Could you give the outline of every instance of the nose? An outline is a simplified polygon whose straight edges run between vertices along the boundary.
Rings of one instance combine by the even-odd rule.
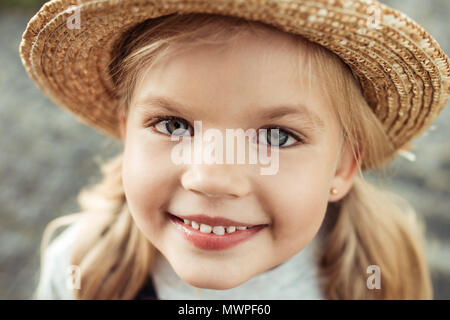
[[[240,172],[231,166],[235,166],[236,165],[220,164],[192,164],[184,173],[181,179],[181,183],[184,189],[202,195],[213,198],[226,198],[230,199],[244,197],[250,193],[250,181]]]

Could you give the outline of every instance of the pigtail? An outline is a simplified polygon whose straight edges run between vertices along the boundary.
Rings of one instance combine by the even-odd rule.
[[[101,182],[93,186],[82,189],[77,199],[82,210],[80,213],[65,216],[55,219],[48,224],[44,232],[41,248],[41,279],[45,254],[52,237],[59,228],[66,227],[76,224],[79,228],[74,242],[69,245],[70,264],[80,268],[80,287],[72,289],[72,296],[76,299],[133,299],[148,280],[150,275],[155,249],[136,226],[128,209],[121,179],[122,153],[100,166],[104,177]],[[35,298],[39,291],[39,287],[34,294]],[[65,272],[65,270],[58,270],[58,272]]]
[[[319,265],[320,271],[327,279],[324,290],[328,299],[432,299],[432,286],[423,245],[424,241],[424,227],[423,222],[419,221],[413,210],[400,198],[379,189],[358,176],[351,190],[343,200],[336,206],[330,206],[327,219],[333,219],[331,226],[327,233]],[[372,271],[367,272],[368,266],[374,266],[379,267],[381,288],[368,289],[367,279],[372,275]]]
[[[82,216],[86,221],[73,248],[71,263],[80,266],[82,275],[80,290],[75,291],[77,299],[133,299],[148,279],[150,272],[154,248],[137,227],[132,218],[127,205],[121,178],[122,154],[108,162],[101,167],[104,176],[103,181],[91,188],[83,190],[79,195],[78,200],[83,211],[87,213]]]

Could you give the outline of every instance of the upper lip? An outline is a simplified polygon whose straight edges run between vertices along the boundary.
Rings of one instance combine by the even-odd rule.
[[[244,223],[235,221],[233,220],[222,217],[213,217],[202,214],[188,215],[181,215],[175,214],[169,213],[179,218],[197,222],[197,223],[201,223],[206,224],[212,226],[248,226],[246,227],[256,226],[257,224]]]

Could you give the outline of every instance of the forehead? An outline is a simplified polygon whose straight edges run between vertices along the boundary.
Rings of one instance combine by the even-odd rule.
[[[161,59],[153,67],[142,71],[133,96],[133,105],[144,104],[150,97],[161,96],[170,97],[174,100],[191,107],[199,118],[228,116],[235,121],[248,114],[260,111],[260,106],[291,105],[301,105],[325,119],[330,112],[323,93],[324,87],[319,75],[308,61],[307,56],[300,45],[287,33],[271,31],[265,34],[264,37],[248,34],[221,45],[201,45]]]

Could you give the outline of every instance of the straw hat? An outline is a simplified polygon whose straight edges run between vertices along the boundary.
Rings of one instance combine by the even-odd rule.
[[[145,20],[175,13],[207,13],[234,16],[263,22],[287,32],[298,34],[329,49],[347,63],[360,82],[366,100],[383,125],[395,149],[404,148],[411,139],[421,133],[436,118],[447,102],[450,92],[450,61],[433,37],[419,25],[404,14],[376,1],[368,0],[160,0],[54,0],[46,3],[30,21],[24,33],[20,48],[21,59],[29,75],[46,94],[58,105],[74,113],[81,121],[115,137],[120,137],[116,109],[118,101],[114,93],[114,86],[108,71],[112,48],[123,32]],[[76,5],[80,19],[79,29],[69,28],[68,22],[76,11],[72,5]]]

